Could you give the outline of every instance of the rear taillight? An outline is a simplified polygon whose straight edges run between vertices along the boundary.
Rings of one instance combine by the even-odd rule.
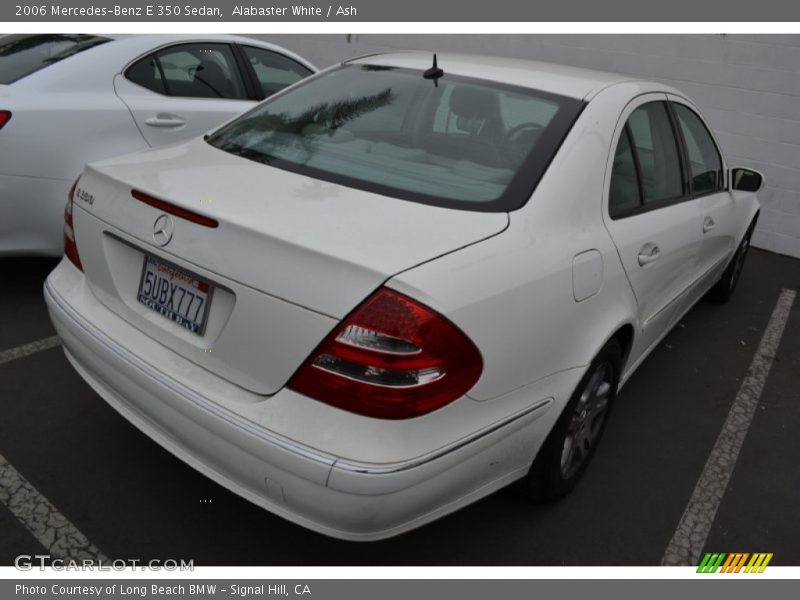
[[[0,129],[2,129],[8,122],[11,118],[13,114],[9,111],[5,110],[0,110]]]
[[[476,382],[482,371],[482,359],[478,350],[469,338],[451,322],[440,314],[408,297],[387,288],[381,288],[358,307],[318,346],[289,382],[288,387],[296,392],[349,411],[368,416],[389,419],[401,419],[419,416],[440,408],[466,393]]]
[[[78,180],[76,180],[72,185],[68,193],[68,200],[65,208],[64,219],[65,223],[64,228],[64,251],[65,255],[79,270],[83,271],[83,269],[77,248],[73,223],[73,213],[74,195]]]

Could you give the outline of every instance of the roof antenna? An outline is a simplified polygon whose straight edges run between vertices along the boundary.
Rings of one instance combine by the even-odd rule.
[[[437,56],[434,52],[433,59],[433,63],[432,67],[428,69],[423,73],[423,77],[427,79],[433,79],[436,86],[438,87],[438,79],[444,75],[444,71],[438,67],[437,62]]]

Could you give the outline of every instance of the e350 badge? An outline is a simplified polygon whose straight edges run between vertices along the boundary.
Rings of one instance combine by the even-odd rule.
[[[75,197],[91,206],[94,202],[94,196],[91,194],[80,188],[75,189]]]

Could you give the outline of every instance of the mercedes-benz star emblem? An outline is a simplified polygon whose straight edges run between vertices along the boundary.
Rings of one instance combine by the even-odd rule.
[[[174,232],[174,223],[170,216],[166,214],[162,214],[155,220],[153,228],[153,240],[157,245],[162,247],[167,245],[172,239]]]

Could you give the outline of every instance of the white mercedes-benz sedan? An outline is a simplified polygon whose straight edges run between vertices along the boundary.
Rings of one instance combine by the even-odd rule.
[[[116,36],[48,34],[25,34],[0,37],[0,255],[62,255],[63,198],[87,162],[194,138],[253,107],[255,103],[316,71],[311,63],[281,47],[246,38],[217,35],[162,35]]]
[[[542,63],[453,55],[402,53],[352,59],[283,91],[201,139],[91,164],[72,188],[65,213],[65,257],[45,282],[45,298],[69,360],[98,394],[142,431],[202,473],[267,510],[327,535],[354,540],[382,539],[418,527],[522,478],[533,497],[553,500],[574,488],[596,449],[618,389],[683,314],[703,295],[725,301],[737,285],[758,211],[759,172],[727,165],[704,118],[684,94],[657,83]]]

